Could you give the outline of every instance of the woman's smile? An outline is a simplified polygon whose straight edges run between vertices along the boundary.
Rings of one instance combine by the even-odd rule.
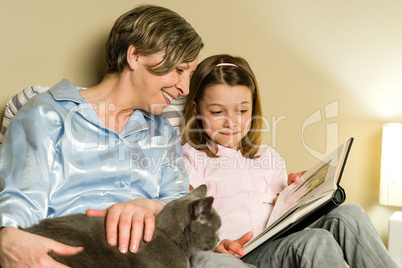
[[[164,96],[167,103],[167,104],[171,105],[169,104],[171,103],[174,98],[175,100],[175,98],[165,91],[162,90],[162,92]]]

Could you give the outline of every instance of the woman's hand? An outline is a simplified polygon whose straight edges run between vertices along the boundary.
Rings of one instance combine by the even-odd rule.
[[[90,209],[86,211],[86,215],[91,216],[100,216],[107,217],[106,222],[106,234],[108,243],[112,246],[116,246],[118,242],[120,252],[125,253],[129,250],[133,253],[137,252],[142,237],[144,236],[144,241],[148,242],[151,241],[155,227],[155,216],[163,209],[163,204],[159,201],[147,199],[135,199],[122,203],[116,204],[103,211]]]
[[[29,233],[13,227],[5,227],[0,230],[0,265],[2,268],[17,267],[48,267],[65,268],[68,267],[56,261],[47,254],[50,252],[62,255],[76,255],[84,249],[81,247],[74,247],[62,244],[53,240],[37,235]]]
[[[288,185],[289,185],[295,182],[300,182],[301,180],[301,176],[308,171],[305,170],[297,173],[290,173],[288,176],[288,182],[287,180]]]
[[[222,240],[218,246],[214,249],[214,252],[219,253],[221,253],[233,255],[237,254],[240,257],[244,256],[244,252],[242,249],[245,244],[253,237],[253,233],[252,232],[248,232],[240,238],[234,241],[233,241],[226,239]]]

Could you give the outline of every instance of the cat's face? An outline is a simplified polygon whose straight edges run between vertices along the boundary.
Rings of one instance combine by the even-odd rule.
[[[194,216],[193,220],[190,225],[190,228],[193,234],[197,239],[197,241],[194,241],[198,248],[204,250],[210,250],[216,247],[219,240],[218,231],[221,225],[221,221],[219,216],[212,206],[213,201],[213,197],[206,197],[196,202],[193,203],[193,208]]]
[[[206,197],[206,193],[207,189],[205,185],[201,185],[187,195],[171,202],[167,204],[157,218],[156,226],[162,229],[172,237],[174,237],[181,241],[180,243],[185,243],[193,249],[202,250],[209,250],[214,248],[217,244],[219,240],[217,233],[221,225],[221,221],[219,216],[212,206],[214,198],[212,197]]]

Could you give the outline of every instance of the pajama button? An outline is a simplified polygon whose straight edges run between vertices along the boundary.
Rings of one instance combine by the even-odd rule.
[[[120,187],[123,188],[125,188],[128,184],[128,182],[126,181],[121,181],[120,183]]]

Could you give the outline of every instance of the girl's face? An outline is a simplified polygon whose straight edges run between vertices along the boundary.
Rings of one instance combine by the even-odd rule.
[[[241,85],[233,86],[222,84],[210,86],[205,89],[203,97],[195,107],[195,114],[199,116],[202,121],[203,127],[207,135],[216,142],[222,146],[236,150],[239,150],[239,143],[246,135],[250,131],[252,112],[252,91],[246,86]]]
[[[141,96],[141,109],[156,114],[160,114],[166,106],[170,105],[171,101],[183,95],[187,95],[189,92],[189,86],[190,78],[197,65],[197,59],[189,63],[181,63],[175,69],[164,75],[157,75],[153,74],[148,70],[148,66],[157,66],[163,59],[163,53],[156,53],[148,56],[138,55],[137,63],[135,70],[132,74],[135,78],[132,79],[133,86]]]

